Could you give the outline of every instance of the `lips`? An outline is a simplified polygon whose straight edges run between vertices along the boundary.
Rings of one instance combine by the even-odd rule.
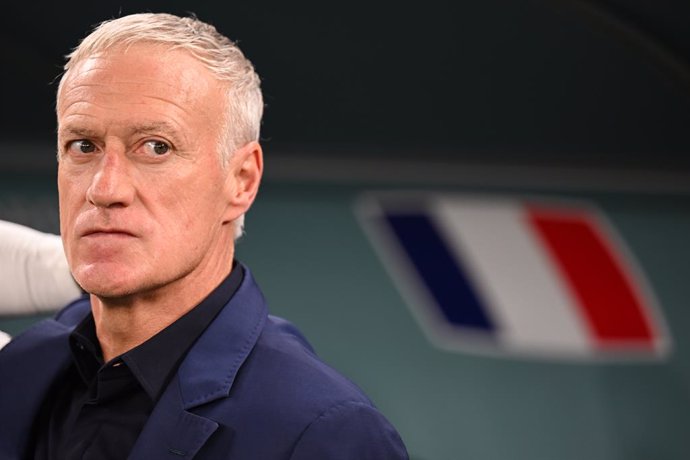
[[[90,228],[82,232],[81,235],[82,237],[97,236],[128,236],[133,237],[137,235],[126,229],[118,228],[109,228],[111,227],[103,228],[97,227],[95,228]]]

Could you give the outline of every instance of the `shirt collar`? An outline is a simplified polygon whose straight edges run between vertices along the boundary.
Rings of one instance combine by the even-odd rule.
[[[234,295],[242,281],[244,274],[242,265],[235,263],[231,272],[222,283],[194,308],[157,334],[138,346],[115,358],[104,366],[101,350],[96,334],[93,316],[90,312],[69,336],[75,365],[83,380],[88,384],[101,368],[123,361],[153,401],[157,400],[189,349],[222,309]]]

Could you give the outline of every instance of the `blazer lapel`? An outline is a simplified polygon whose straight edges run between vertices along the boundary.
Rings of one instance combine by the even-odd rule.
[[[166,389],[151,415],[130,454],[129,460],[182,459],[180,458],[191,459],[206,442],[209,437],[219,426],[216,422],[194,414],[184,409],[179,390],[179,381],[177,375]]]
[[[197,341],[180,365],[176,375],[167,387],[152,413],[129,456],[129,460],[143,460],[193,458],[219,426],[217,422],[194,413],[195,407],[228,397],[237,372],[253,348],[265,324],[267,313],[265,302],[248,269],[244,266],[244,278],[237,292]]]
[[[72,328],[53,320],[46,320],[33,327],[10,343],[0,355],[0,374],[3,380],[3,390],[0,394],[0,427],[0,458],[21,458],[23,450],[26,446],[33,421],[46,395],[52,384],[70,363],[70,352],[67,338]]]

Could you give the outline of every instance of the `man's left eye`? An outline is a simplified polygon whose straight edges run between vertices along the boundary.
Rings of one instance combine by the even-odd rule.
[[[170,147],[167,143],[160,141],[149,141],[145,143],[150,152],[156,155],[164,155],[170,151]]]

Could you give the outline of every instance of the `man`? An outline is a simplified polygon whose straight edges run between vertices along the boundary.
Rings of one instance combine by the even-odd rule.
[[[398,434],[356,386],[319,361],[303,337],[286,321],[268,316],[263,299],[247,267],[233,261],[234,239],[241,233],[243,217],[256,196],[263,168],[262,150],[258,142],[262,103],[259,80],[252,66],[235,45],[210,26],[195,19],[161,14],[131,15],[102,24],[70,55],[57,93],[58,145],[58,184],[62,240],[73,277],[89,295],[67,306],[52,320],[43,322],[16,338],[0,352],[0,458],[71,459],[75,458],[306,459],[395,459],[408,457]]]

